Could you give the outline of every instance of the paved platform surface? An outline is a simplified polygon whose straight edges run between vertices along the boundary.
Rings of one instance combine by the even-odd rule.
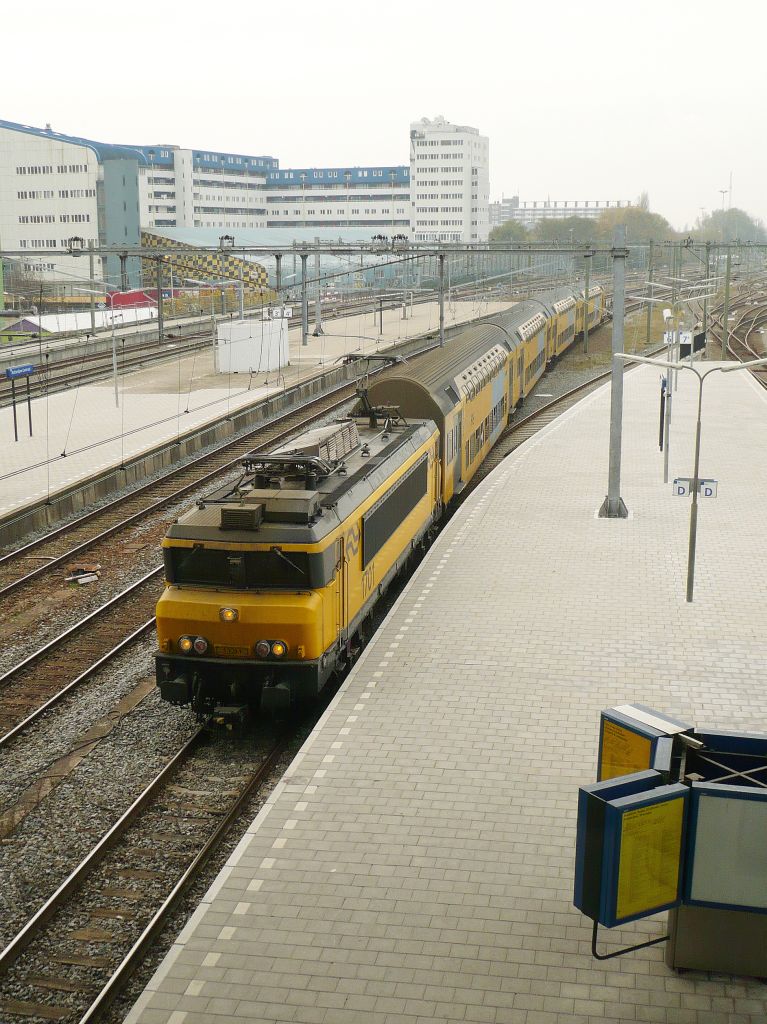
[[[507,458],[449,524],[274,793],[252,825],[126,1020],[131,1024],[185,1024],[296,1021],[324,1024],[421,1024],[462,1020],[514,1024],[608,1024],[624,1020],[677,1024],[762,1024],[767,1018],[767,988],[754,980],[693,973],[679,976],[663,964],[663,945],[601,964],[590,956],[590,923],[571,907],[577,787],[595,779],[599,713],[603,707],[637,700],[699,725],[765,732],[766,580],[760,540],[767,512],[767,398],[743,373],[714,374],[705,386],[702,472],[719,480],[719,498],[701,503],[695,602],[684,602],[689,504],[663,485],[657,438],[658,372],[644,366],[626,375],[622,493],[632,516],[623,522],[595,517],[606,491],[609,388],[600,389]],[[671,477],[691,471],[695,394],[693,375],[681,373],[672,426]],[[603,935],[605,947],[662,935],[665,914]]]
[[[415,305],[404,320],[399,309],[384,311],[383,334],[379,333],[379,317],[371,313],[324,322],[324,336],[310,337],[307,345],[302,347],[300,322],[289,330],[290,366],[267,374],[215,374],[212,348],[118,376],[118,406],[111,379],[32,400],[33,437],[29,437],[27,405],[23,400],[23,381],[17,391],[20,397],[17,409],[19,441],[15,443],[11,407],[0,409],[0,516],[74,485],[96,473],[177,438],[183,434],[282,391],[333,365],[340,357],[357,352],[375,352],[439,328],[438,303]],[[477,301],[445,303],[445,322],[448,327],[510,308],[510,303]]]

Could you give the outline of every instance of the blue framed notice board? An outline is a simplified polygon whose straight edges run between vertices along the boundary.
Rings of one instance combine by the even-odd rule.
[[[612,927],[678,906],[682,899],[682,874],[688,787],[678,783],[666,785],[662,774],[655,770],[646,770],[581,788],[579,792],[574,899],[574,905],[587,916],[607,927]]]

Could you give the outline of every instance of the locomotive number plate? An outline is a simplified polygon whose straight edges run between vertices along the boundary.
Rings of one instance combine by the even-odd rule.
[[[221,656],[234,657],[247,657],[250,652],[249,647],[241,646],[215,645],[214,648],[216,654]]]

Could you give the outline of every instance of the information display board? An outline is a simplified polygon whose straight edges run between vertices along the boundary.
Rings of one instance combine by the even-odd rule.
[[[650,770],[580,788],[579,794],[574,903],[583,913],[609,928],[679,905],[681,898],[683,848],[688,788],[680,784],[664,785],[661,773]]]
[[[709,783],[696,783],[692,785],[691,798],[685,901],[695,905],[767,913],[767,789]]]
[[[679,904],[680,898],[680,873],[684,824],[685,800],[677,790],[677,796],[664,798],[631,809],[611,808],[618,815],[617,832],[618,878],[615,905],[615,918],[618,923],[646,915],[650,908],[662,908]]]
[[[671,753],[671,745],[665,741],[677,734],[691,731],[693,727],[640,704],[629,704],[607,709],[601,713],[598,769],[597,778],[602,781],[654,768],[661,771],[668,770]]]

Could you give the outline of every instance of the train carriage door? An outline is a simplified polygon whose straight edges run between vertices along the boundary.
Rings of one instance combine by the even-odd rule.
[[[524,378],[524,342],[520,347],[517,364],[517,371],[519,383],[519,399],[521,400],[524,396],[524,387],[525,383]]]

